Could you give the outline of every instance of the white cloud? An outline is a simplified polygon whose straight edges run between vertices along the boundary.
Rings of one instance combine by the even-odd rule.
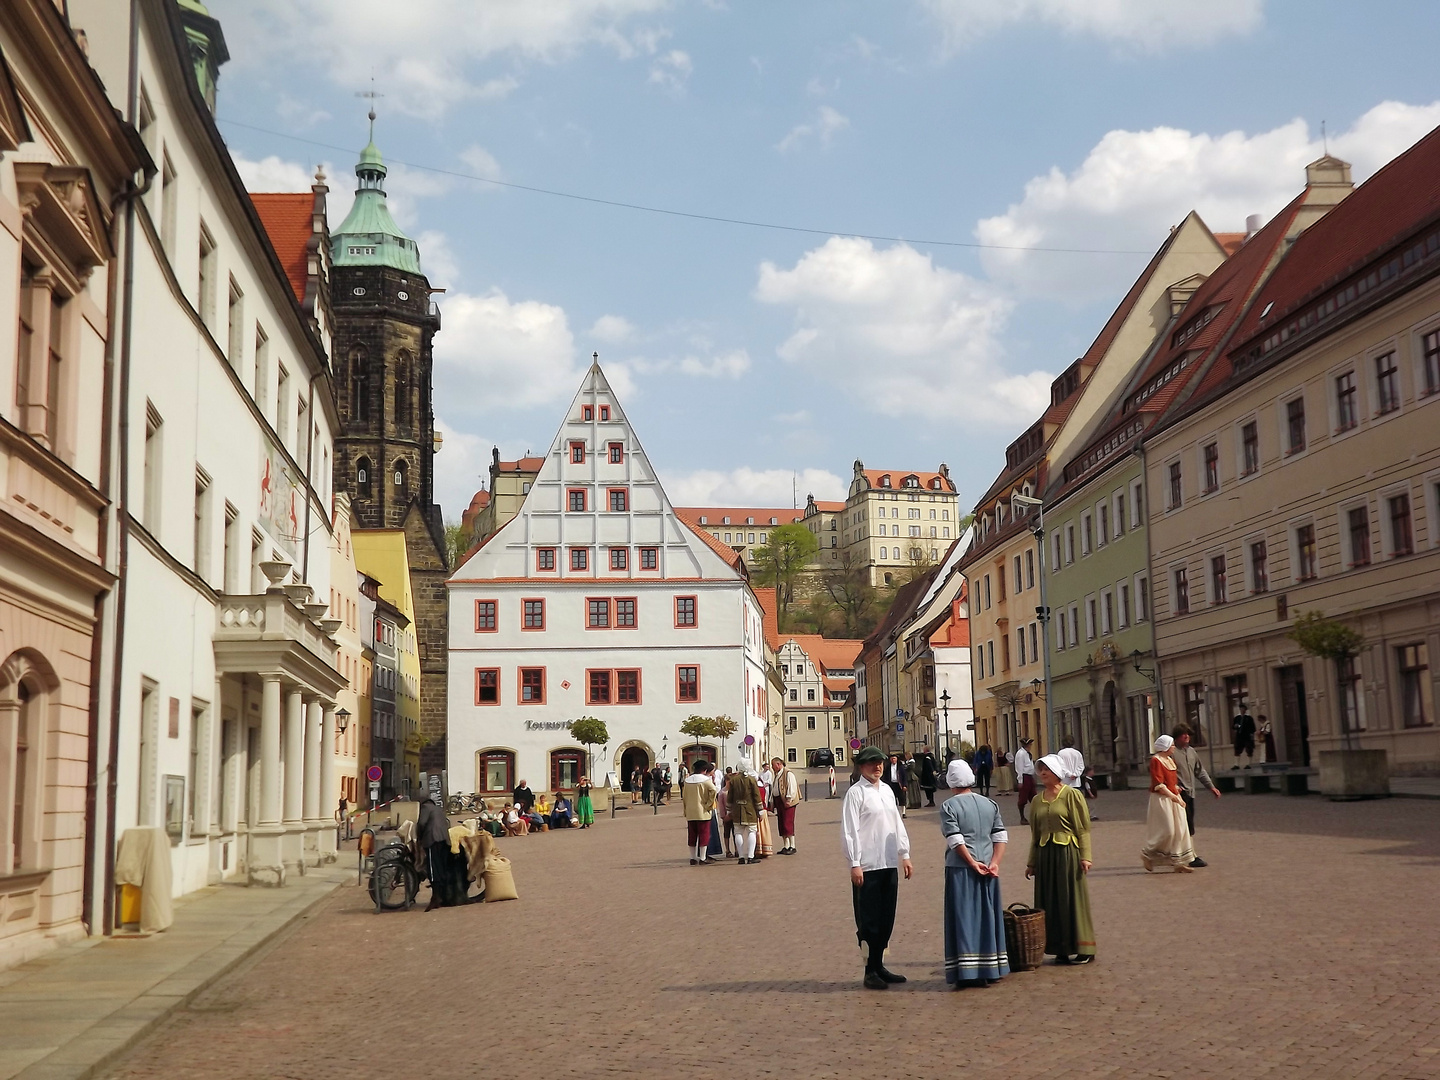
[[[902,243],[880,250],[867,240],[833,237],[785,270],[767,262],[761,264],[755,295],[760,302],[795,307],[795,331],[777,350],[782,359],[802,366],[884,415],[932,419],[947,418],[957,423],[1006,425],[1029,420],[1047,403],[1051,376],[1040,371],[1015,376],[999,365],[1000,337],[1012,304],[985,283],[934,264],[931,258]]]
[[[636,329],[628,320],[621,316],[608,314],[602,316],[594,323],[589,332],[589,336],[609,344],[620,344],[631,340],[635,335]]]
[[[671,94],[678,95],[683,93],[689,78],[693,71],[693,62],[689,54],[681,50],[674,49],[657,58],[651,67],[648,82],[659,86]]]
[[[309,190],[314,181],[315,168],[282,159],[274,154],[256,161],[234,153],[232,158],[247,191],[260,193],[267,192],[297,192]],[[326,174],[332,173],[334,166],[325,166]]]
[[[974,236],[983,243],[1025,248],[1048,247],[1154,251],[1172,226],[1194,208],[1214,231],[1240,231],[1251,212],[1270,218],[1303,189],[1305,165],[1323,153],[1321,139],[1299,118],[1270,131],[1249,135],[1239,130],[1217,135],[1164,127],[1141,131],[1112,130],[1103,137],[1077,169],[1065,174],[1057,167],[1025,184],[1024,197],[1002,214],[979,221]],[[1143,256],[1057,254],[1019,250],[989,250],[981,255],[990,277],[1020,292],[1084,301],[1112,295],[1127,285],[1143,263]],[[1420,107],[1386,101],[1361,116],[1349,130],[1330,137],[1330,152],[1352,162],[1357,183],[1440,122],[1440,102]]]
[[[500,164],[492,154],[479,145],[473,145],[459,155],[462,161],[472,170],[475,175],[490,179],[502,179],[502,172]]]
[[[459,280],[460,272],[457,259],[450,245],[448,234],[436,230],[424,230],[414,238],[418,246],[424,272],[431,285],[437,288],[447,288]]]
[[[645,30],[627,37],[627,26],[637,18],[668,8],[668,0],[414,0],[400,5],[387,0],[232,0],[217,3],[217,15],[224,21],[237,62],[301,63],[324,71],[333,82],[350,90],[368,85],[373,76],[389,108],[413,115],[435,116],[456,103],[502,97],[517,85],[513,75],[480,70],[495,63],[557,62],[594,43],[608,47],[623,59],[640,53],[651,54],[667,31]]]
[[[704,377],[739,379],[751,368],[751,361],[747,350],[742,348],[708,359],[695,356],[687,356],[681,359],[678,364],[679,370],[688,375]]]
[[[446,409],[452,416],[539,406],[571,397],[577,388],[584,370],[563,308],[533,300],[512,301],[498,288],[483,295],[453,294],[442,301],[443,332],[435,337],[435,366],[436,400],[454,403]]]
[[[443,447],[435,456],[435,498],[442,508],[447,521],[458,521],[473,497],[487,482],[491,448],[494,444],[491,440],[458,429],[437,414],[434,427],[443,434]]]
[[[793,498],[803,510],[807,494],[814,494],[818,500],[842,501],[848,492],[848,481],[830,471],[814,468],[795,471],[780,469],[759,470],[741,467],[731,470],[700,470],[662,480],[667,494],[675,506],[737,506],[782,508],[792,506]]]
[[[813,137],[817,138],[821,146],[828,148],[836,134],[850,126],[850,120],[831,106],[822,105],[811,122],[799,124],[790,130],[775,147],[782,153],[798,149]]]
[[[1011,23],[1036,22],[1053,25],[1068,33],[1088,35],[1142,49],[1155,50],[1173,46],[1204,47],[1225,36],[1248,34],[1262,22],[1264,0],[1209,0],[1202,4],[1183,4],[1159,0],[920,0],[921,5],[940,24],[945,52],[953,52]]]

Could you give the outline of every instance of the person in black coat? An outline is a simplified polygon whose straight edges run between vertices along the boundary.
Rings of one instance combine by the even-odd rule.
[[[457,901],[452,873],[448,818],[427,792],[419,801],[416,841],[425,850],[431,887],[431,898],[426,911],[442,906],[454,906]]]
[[[513,801],[520,806],[523,813],[528,813],[532,810],[535,800],[534,794],[523,778],[513,792]]]
[[[933,807],[935,794],[938,784],[938,763],[929,746],[925,746],[919,756],[915,759],[920,771],[920,786],[926,797],[927,801],[926,805]]]
[[[891,754],[886,762],[883,780],[891,789],[898,805],[902,811],[902,817],[906,804],[906,787],[909,777],[909,771],[904,761],[896,754]]]

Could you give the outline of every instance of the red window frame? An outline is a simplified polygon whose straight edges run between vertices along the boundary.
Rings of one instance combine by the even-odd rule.
[[[658,548],[654,547],[641,547],[639,550],[640,554],[639,567],[642,571],[658,571]]]
[[[612,625],[618,629],[633,629],[638,628],[638,602],[636,597],[620,597],[612,600],[611,609]],[[626,614],[629,618],[629,622],[622,621]],[[629,605],[628,612],[624,609],[623,605]]]
[[[610,421],[610,407],[607,405],[600,405],[600,421]]]
[[[625,513],[629,511],[628,488],[607,488],[607,506],[609,513]],[[618,500],[620,505],[616,505]]]
[[[614,682],[613,673],[610,669],[586,669],[586,703],[591,705],[602,704],[607,705],[612,703]],[[596,691],[603,688],[603,696],[597,696]]]
[[[613,625],[613,616],[612,603],[609,598],[593,597],[586,597],[586,629],[610,629]],[[604,623],[598,623],[595,620],[603,608]],[[595,606],[601,605],[602,609]]]
[[[517,704],[524,705],[542,705],[546,703],[546,667],[521,667],[517,669]],[[538,688],[538,696],[526,698],[526,693],[530,690]],[[538,679],[530,678],[538,675]]]
[[[510,793],[513,789],[515,778],[515,756],[512,752],[500,750],[484,750],[478,754],[479,774],[477,781],[477,790],[485,794]],[[503,761],[506,767],[506,778],[502,787],[493,789],[484,786],[488,776],[488,762],[496,760]]]
[[[581,513],[588,512],[588,490],[584,488],[566,488],[566,512],[573,513]],[[580,496],[580,505],[578,510],[575,506],[575,495]]]
[[[617,442],[610,442],[608,445],[608,461],[612,464],[619,464],[623,463],[624,457],[624,450],[623,443]]]
[[[569,565],[571,571],[589,571],[589,547],[573,547],[569,549],[570,554]]]
[[[676,703],[694,703],[700,701],[700,670],[698,665],[676,665]],[[685,673],[692,672],[694,676],[687,680]],[[687,696],[687,686],[690,691]]]
[[[693,595],[675,597],[674,606],[674,624],[676,628],[698,628],[698,597]],[[682,616],[682,603],[687,601],[690,603],[689,621],[683,621]]]
[[[628,549],[623,547],[613,547],[609,549],[610,555],[609,563],[611,571],[624,571],[628,569]]]
[[[621,705],[638,705],[642,703],[642,690],[641,669],[619,669],[614,672],[614,704]]]
[[[475,668],[475,706],[498,706],[500,702],[500,668]],[[493,698],[489,700],[482,698],[482,690],[489,691]]]
[[[586,422],[592,421],[594,416],[593,406],[585,405],[582,408],[582,420]]]
[[[545,600],[541,598],[522,598],[522,631],[535,632],[545,630],[546,624]],[[530,605],[538,605],[538,612],[531,613]],[[538,622],[532,625],[532,617],[538,614]]]
[[[556,572],[556,549],[552,547],[542,547],[536,549],[536,572]],[[545,565],[548,556],[549,566]]]
[[[475,604],[475,633],[498,632],[498,600],[490,599],[476,599]]]
[[[575,464],[584,464],[586,460],[586,444],[582,441],[571,441],[569,445],[570,459],[570,463]]]

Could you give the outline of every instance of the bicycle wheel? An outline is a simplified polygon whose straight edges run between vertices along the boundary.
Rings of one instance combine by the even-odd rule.
[[[378,910],[397,910],[408,907],[413,902],[414,892],[416,888],[413,872],[401,864],[387,863],[378,867],[372,875],[370,884],[372,897]]]

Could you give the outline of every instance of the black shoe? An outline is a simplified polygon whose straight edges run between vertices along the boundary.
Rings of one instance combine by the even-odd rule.
[[[1197,857],[1191,861],[1189,865],[1193,868],[1202,868],[1208,866],[1207,862],[1201,858]]]
[[[690,865],[697,865],[699,861],[695,858],[689,859]]]
[[[889,984],[877,971],[867,971],[864,977],[863,984],[864,988],[872,990],[883,990],[888,989]]]
[[[1070,962],[1074,965],[1083,965],[1093,963],[1096,959],[1095,954],[1082,954],[1077,956]]]
[[[876,969],[876,973],[887,983],[898,984],[907,982],[906,977],[892,972],[882,966]]]
[[[1073,963],[1071,957],[1067,955],[1062,954],[1055,957],[1055,964],[1060,965],[1069,965]]]

